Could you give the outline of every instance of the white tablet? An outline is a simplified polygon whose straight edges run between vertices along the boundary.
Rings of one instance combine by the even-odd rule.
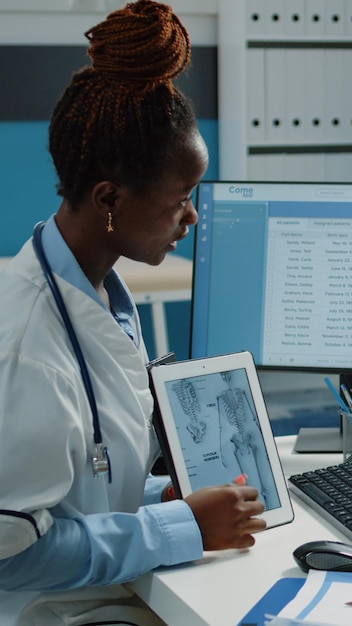
[[[264,516],[268,528],[293,521],[293,511],[253,358],[249,351],[213,357],[158,365],[150,368],[151,387],[155,402],[154,423],[168,470],[178,496],[185,497],[200,487],[230,483],[239,476],[246,475],[246,483],[257,488],[260,500],[265,504]]]

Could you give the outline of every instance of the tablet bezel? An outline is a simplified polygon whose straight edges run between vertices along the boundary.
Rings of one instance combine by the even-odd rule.
[[[193,492],[176,427],[167,390],[166,383],[196,377],[228,371],[245,370],[262,436],[272,473],[280,504],[278,508],[267,510],[262,514],[269,528],[291,522],[294,518],[291,500],[282,468],[266,407],[253,357],[250,352],[243,352],[165,364],[150,368],[151,385],[155,402],[155,408],[154,423],[166,461],[167,466],[179,497],[185,497]]]

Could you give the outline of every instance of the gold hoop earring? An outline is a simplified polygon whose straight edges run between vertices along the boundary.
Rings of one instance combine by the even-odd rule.
[[[109,232],[114,232],[114,229],[112,223],[112,214],[109,210],[108,215],[108,222],[106,228],[108,233]]]

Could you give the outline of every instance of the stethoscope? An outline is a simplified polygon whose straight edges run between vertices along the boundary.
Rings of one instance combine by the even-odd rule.
[[[94,431],[94,451],[92,457],[92,466],[94,478],[107,475],[110,484],[112,480],[111,465],[107,446],[103,444],[99,418],[95,397],[89,373],[87,367],[77,336],[75,332],[62,296],[46,256],[42,243],[42,231],[46,222],[40,222],[35,227],[33,233],[33,247],[58,308],[66,328],[76,356],[81,372],[83,382],[92,414],[93,427]]]

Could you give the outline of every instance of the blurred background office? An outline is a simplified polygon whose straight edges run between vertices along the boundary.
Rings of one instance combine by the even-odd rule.
[[[169,2],[189,31],[192,44],[192,63],[189,71],[178,80],[178,86],[193,100],[200,128],[209,149],[210,159],[206,179],[269,180],[350,181],[352,168],[352,0],[174,0]],[[125,0],[0,0],[0,171],[1,193],[0,231],[0,257],[13,256],[31,234],[34,223],[51,215],[58,206],[54,174],[46,148],[48,122],[53,105],[75,69],[87,63],[84,31],[108,13],[124,5]],[[334,410],[320,375],[307,373],[275,376],[265,372],[261,377],[265,395],[275,394],[271,412],[275,418],[286,412],[292,418],[287,394],[299,389],[309,410],[313,390],[312,409],[318,391],[322,408],[329,420]],[[191,304],[190,299],[165,303],[169,347],[181,360],[188,357]],[[150,359],[157,353],[150,304],[138,304]],[[176,254],[191,261],[193,254],[193,232],[179,244]],[[277,396],[278,387],[285,395],[283,401]]]

